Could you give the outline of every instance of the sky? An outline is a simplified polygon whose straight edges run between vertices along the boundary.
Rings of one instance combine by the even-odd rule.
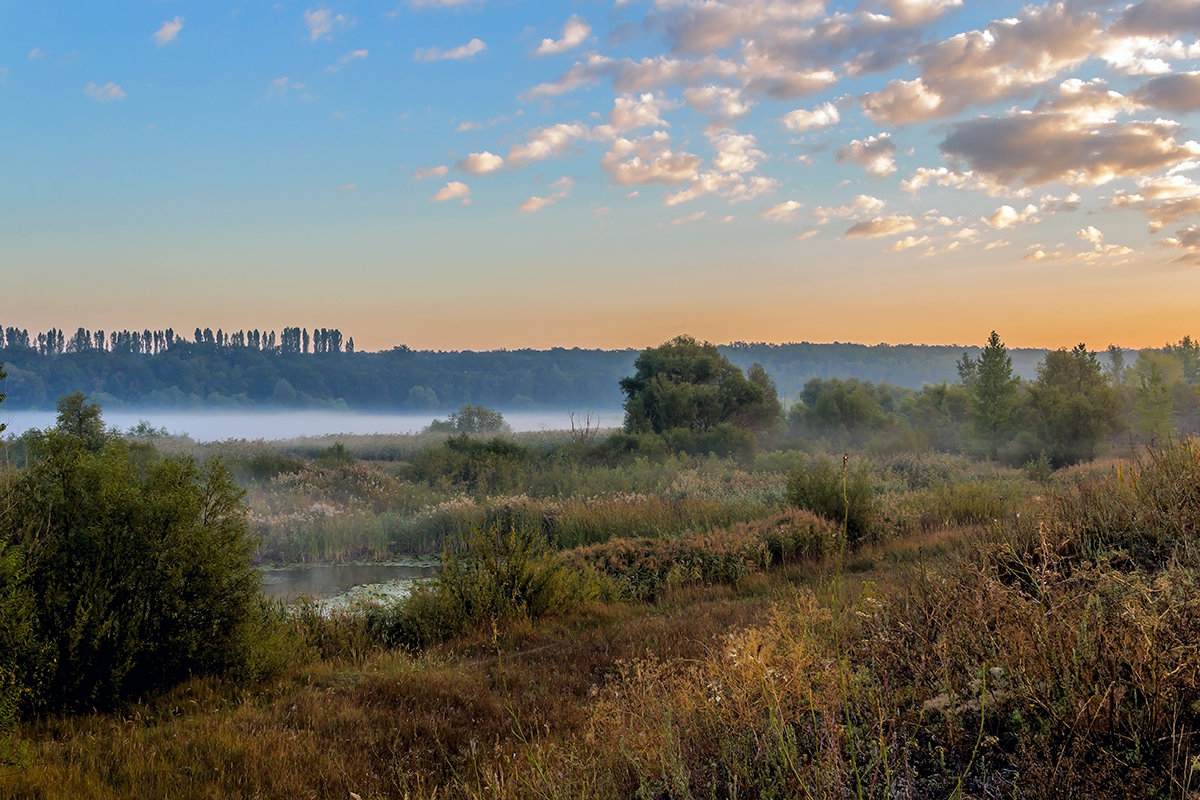
[[[683,332],[708,341],[981,344],[993,328],[1010,347],[1160,346],[1200,329],[1200,3],[1190,0],[1022,3],[964,0],[606,0],[417,0],[231,3],[214,0],[128,0],[118,3],[0,1],[0,325],[96,329],[337,327],[367,350],[653,346]]]

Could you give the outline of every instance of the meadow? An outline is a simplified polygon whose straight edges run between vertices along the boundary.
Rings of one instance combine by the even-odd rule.
[[[1200,446],[1190,441],[1055,471],[1019,469],[947,454],[843,455],[780,449],[745,458],[611,452],[611,445],[563,433],[470,438],[438,436],[318,439],[279,444],[161,440],[157,447],[225,460],[243,485],[261,563],[441,554],[442,572],[399,604],[371,604],[332,614],[309,607],[265,608],[274,659],[252,677],[199,677],[109,712],[38,716],[17,729],[17,756],[1,769],[0,797],[645,797],[1190,797],[1200,783],[1199,606],[1196,531],[1200,499]]]

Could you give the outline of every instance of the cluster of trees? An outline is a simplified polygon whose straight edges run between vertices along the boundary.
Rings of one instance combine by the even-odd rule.
[[[918,391],[882,384],[836,379],[811,379],[788,414],[789,425],[796,435],[891,449],[934,448],[939,450],[969,452],[1018,464],[1044,457],[1052,467],[1091,459],[1106,442],[1137,444],[1161,440],[1178,432],[1200,432],[1200,347],[1188,337],[1159,350],[1142,350],[1128,366],[1125,351],[1112,346],[1102,355],[1081,345],[1046,353],[1031,380],[1022,379],[1014,370],[1011,355],[994,331],[976,357],[964,352],[957,365],[958,382],[929,385]]]
[[[699,342],[684,334],[656,348],[646,349],[634,362],[635,375],[620,380],[620,387],[625,396],[625,430],[630,433],[661,432],[681,428],[700,433],[725,424],[761,431],[774,427],[782,412],[774,384],[760,364],[753,364],[749,378],[712,344]]]
[[[467,403],[449,415],[446,420],[435,419],[426,429],[431,433],[479,434],[511,432],[511,428],[505,421],[501,412],[477,405]]]
[[[718,348],[732,363],[746,370],[754,363],[760,363],[780,388],[781,397],[793,397],[812,378],[851,378],[913,389],[956,379],[956,363],[964,349],[957,345],[876,344],[870,345],[847,343],[792,343],[778,344],[737,342]],[[1048,350],[1024,348],[1010,350],[1014,373],[1024,379],[1034,378],[1037,366]],[[977,346],[964,348],[970,358],[978,357],[982,349]]]
[[[252,329],[226,333],[222,329],[196,328],[190,341],[179,335],[171,328],[163,330],[125,330],[108,332],[80,327],[69,337],[64,330],[53,328],[31,337],[29,330],[11,327],[0,327],[0,347],[9,358],[24,351],[45,357],[76,353],[100,352],[127,353],[150,356],[159,354],[180,345],[209,346],[223,349],[242,348],[283,353],[308,353],[311,341],[313,353],[343,352],[343,335],[339,329],[314,328],[310,336],[308,329],[290,327],[282,329],[277,346],[275,331]],[[345,352],[354,353],[353,337],[345,340]]]
[[[792,435],[838,450],[853,446],[892,451],[932,449],[969,453],[1019,464],[1037,461],[1054,468],[1092,459],[1106,443],[1150,443],[1178,433],[1200,432],[1200,344],[1188,337],[1159,350],[1142,350],[1128,367],[1123,349],[1109,347],[1105,363],[1084,345],[1044,353],[1032,379],[1024,379],[1015,371],[1013,356],[994,330],[983,347],[962,353],[955,365],[959,380],[913,389],[851,378],[809,379],[784,418],[773,381],[761,364],[754,363],[745,374],[714,346],[683,336],[643,352],[634,362],[634,375],[619,382],[625,397],[625,432],[629,435],[659,435],[677,449],[723,451]]]
[[[756,439],[764,437],[777,428],[782,420],[782,408],[775,385],[761,365],[754,363],[746,375],[712,344],[682,335],[658,347],[644,350],[634,362],[634,375],[620,380],[620,386],[625,398],[624,433],[633,436],[657,435],[664,438],[675,449],[690,451],[728,453],[753,449]]]

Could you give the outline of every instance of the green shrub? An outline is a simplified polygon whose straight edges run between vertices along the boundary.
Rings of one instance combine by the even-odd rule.
[[[573,610],[595,595],[595,586],[581,570],[569,568],[558,553],[552,550],[540,528],[494,525],[474,527],[465,537],[451,539],[444,549],[438,576],[428,583],[416,583],[406,601],[378,615],[379,634],[388,642],[416,648],[472,630],[483,630],[495,623],[519,619],[536,619]]]
[[[200,469],[191,458],[158,458],[113,436],[100,443],[57,429],[36,436],[33,464],[11,487],[9,512],[0,523],[0,552],[25,552],[24,567],[0,579],[0,598],[23,592],[32,600],[27,613],[37,656],[19,664],[18,679],[27,689],[26,708],[73,709],[106,708],[197,674],[217,674],[240,666],[253,646],[261,580],[249,559],[254,545],[247,534],[242,494],[229,473],[216,459]]]
[[[460,487],[471,493],[482,495],[492,493],[512,491],[523,484],[539,454],[533,448],[510,439],[498,436],[483,440],[462,434],[446,440],[440,447],[424,449],[411,460],[412,476],[435,487],[453,488]]]
[[[956,481],[897,498],[889,507],[889,523],[910,531],[914,528],[926,531],[962,525],[977,525],[1004,520],[1011,512],[1020,493],[1015,487],[996,480],[975,480]]]
[[[576,549],[566,554],[569,563],[592,569],[610,585],[615,595],[623,599],[642,602],[656,600],[665,589],[692,584],[735,584],[748,574],[783,564],[818,560],[832,551],[837,538],[837,529],[834,524],[807,511],[793,510],[762,519],[672,538],[626,537]]]
[[[869,466],[861,460],[852,465],[845,463],[840,470],[829,458],[819,458],[804,466],[797,467],[790,475],[787,486],[787,500],[792,506],[812,512],[827,519],[844,525],[849,545],[853,546],[876,536],[876,524],[878,512]]]
[[[304,467],[304,463],[297,459],[284,456],[276,452],[262,452],[251,456],[232,459],[228,462],[230,468],[239,479],[245,481],[260,481],[264,482],[283,474],[300,472]]]
[[[27,692],[23,667],[37,656],[37,646],[33,636],[32,619],[33,597],[24,584],[23,573],[26,561],[21,550],[0,540],[0,766],[19,761],[18,744],[12,737],[19,714],[21,701]]]

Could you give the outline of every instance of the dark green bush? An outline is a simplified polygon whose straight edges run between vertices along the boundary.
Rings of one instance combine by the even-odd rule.
[[[25,561],[22,551],[0,540],[0,767],[18,760],[17,743],[12,740],[12,732],[18,719],[22,700],[27,693],[23,665],[35,659],[38,648],[33,636],[32,621],[32,597],[23,587],[23,573]]]
[[[482,440],[464,434],[446,440],[441,446],[424,449],[411,460],[411,477],[435,487],[465,489],[470,492],[483,495],[515,490],[523,484],[537,461],[539,454],[534,448],[500,436]]]
[[[191,458],[151,458],[115,436],[100,443],[59,428],[35,436],[32,466],[11,481],[8,512],[0,522],[0,557],[18,553],[19,567],[0,569],[0,600],[23,615],[5,620],[0,637],[24,639],[30,656],[17,663],[16,679],[26,689],[22,705],[28,709],[104,709],[196,674],[216,674],[245,665],[260,610],[260,577],[249,561],[254,545],[247,535],[242,493],[217,459],[200,469]]]
[[[239,479],[246,481],[252,480],[265,482],[282,474],[295,473],[301,471],[305,465],[303,461],[285,456],[273,451],[256,453],[252,456],[228,460],[229,467]]]
[[[535,619],[572,610],[594,596],[595,586],[581,570],[569,568],[539,528],[494,525],[474,527],[466,536],[451,539],[443,551],[439,573],[431,582],[416,584],[405,602],[377,614],[375,623],[380,636],[387,642],[416,649],[471,630],[485,630],[492,624],[518,619]]]
[[[878,509],[869,467],[865,462],[847,463],[839,468],[829,459],[823,457],[796,468],[789,477],[787,487],[787,500],[792,506],[812,512],[836,523],[844,525],[849,546],[853,546],[875,537]]]

